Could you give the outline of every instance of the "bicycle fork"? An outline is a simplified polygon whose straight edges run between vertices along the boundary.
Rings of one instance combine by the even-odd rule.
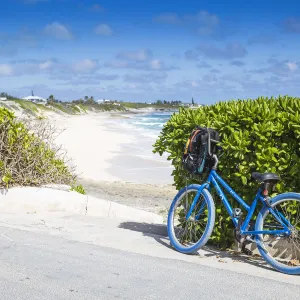
[[[186,216],[186,220],[188,220],[190,217],[197,203],[202,192],[208,185],[209,184],[203,184],[199,189],[193,200],[192,204]],[[199,211],[195,217],[195,220],[199,220],[198,219],[203,211],[206,203],[204,200],[199,209]]]

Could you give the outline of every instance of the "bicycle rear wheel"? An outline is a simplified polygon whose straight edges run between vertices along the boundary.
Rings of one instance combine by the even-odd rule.
[[[285,218],[290,223],[291,235],[276,235],[261,234],[256,237],[258,250],[265,260],[273,267],[279,271],[290,275],[300,274],[300,194],[294,193],[284,193],[286,194],[281,194],[275,197],[271,200],[271,207],[276,211],[278,215]],[[281,230],[284,228],[280,222],[278,222],[265,206],[260,212],[257,218],[255,229],[256,231],[267,230]]]
[[[190,217],[186,221],[186,216],[197,193],[201,185],[192,184],[180,190],[172,202],[168,216],[168,235],[171,243],[177,251],[184,253],[191,253],[195,252],[205,245],[211,235],[214,226],[215,218],[215,206],[211,195],[206,188],[204,189],[198,198],[195,206]]]

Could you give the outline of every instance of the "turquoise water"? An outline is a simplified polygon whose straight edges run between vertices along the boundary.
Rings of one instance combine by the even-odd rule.
[[[169,119],[173,112],[153,112],[149,113],[137,114],[125,120],[127,121],[124,122],[136,128],[141,130],[142,129],[150,133],[159,133],[163,127],[163,126]]]

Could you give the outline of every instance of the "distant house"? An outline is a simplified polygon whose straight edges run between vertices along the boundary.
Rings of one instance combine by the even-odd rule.
[[[96,101],[98,104],[107,103],[111,103],[114,101],[107,99],[100,99]]]
[[[21,99],[27,101],[28,101],[36,103],[45,104],[47,103],[47,100],[43,98],[36,96],[28,96]]]
[[[0,97],[0,101],[6,101],[9,100],[5,97]]]
[[[105,103],[106,104],[115,103],[118,101],[106,99],[100,99],[95,101],[99,104],[101,104]]]

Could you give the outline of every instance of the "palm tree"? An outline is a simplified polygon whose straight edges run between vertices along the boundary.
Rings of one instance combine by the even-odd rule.
[[[54,95],[51,94],[48,98],[48,104],[50,102],[51,103],[55,102],[55,99]]]

